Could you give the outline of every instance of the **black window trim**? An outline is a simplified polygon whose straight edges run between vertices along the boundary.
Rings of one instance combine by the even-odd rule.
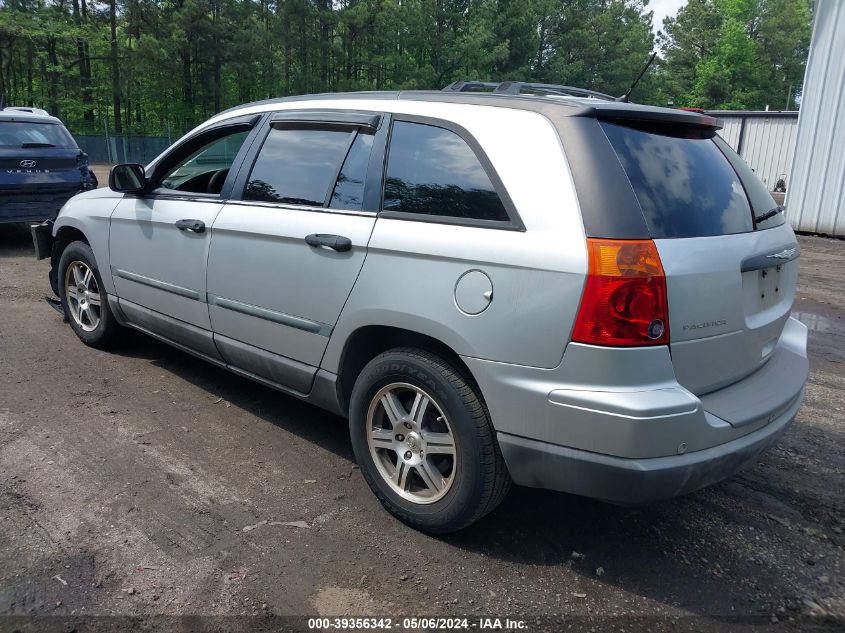
[[[274,111],[266,113],[265,121],[256,127],[261,129],[253,141],[251,150],[239,167],[239,171],[233,183],[232,194],[226,203],[241,206],[259,206],[269,208],[328,213],[353,216],[373,217],[377,215],[380,204],[386,146],[391,117],[389,113],[353,110],[307,110]],[[346,128],[353,132],[345,153],[323,206],[318,206],[244,199],[248,179],[263,146],[272,129],[280,127],[307,129],[321,129]],[[329,206],[337,184],[337,180],[357,135],[363,132],[375,135],[365,178],[363,209],[334,208]],[[373,204],[374,199],[379,201],[377,205]],[[379,189],[371,193],[374,188]]]
[[[263,114],[255,114],[230,118],[208,127],[204,128],[188,138],[171,147],[163,158],[157,162],[149,178],[150,182],[158,184],[164,175],[162,171],[173,167],[167,162],[170,156],[195,143],[200,139],[210,134],[215,134],[230,128],[249,128],[249,132],[235,157],[219,194],[213,194],[198,192],[183,192],[158,186],[152,189],[145,197],[150,199],[179,200],[220,203],[229,201],[236,178],[244,160],[248,157],[252,145],[260,128],[260,122],[267,116]]]
[[[382,171],[381,195],[378,216],[380,218],[453,225],[525,232],[525,227],[508,192],[486,153],[472,134],[462,126],[452,121],[434,117],[397,113],[392,115]],[[384,210],[384,189],[389,161],[390,143],[395,122],[404,122],[420,124],[441,128],[456,134],[470,147],[487,175],[508,216],[508,221],[464,218],[447,216],[422,214],[399,211]]]
[[[249,207],[261,207],[273,209],[281,209],[295,211],[303,211],[321,213],[331,213],[341,215],[368,217],[373,218],[376,214],[372,211],[366,211],[335,208],[319,207],[286,203],[254,200],[234,199],[228,199],[225,204],[230,205]]]

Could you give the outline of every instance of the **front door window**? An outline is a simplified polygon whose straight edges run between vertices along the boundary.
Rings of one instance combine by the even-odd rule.
[[[181,159],[177,159],[175,165],[168,169],[160,181],[160,187],[173,191],[219,195],[234,160],[249,133],[249,129],[238,129],[222,136],[218,134],[212,138],[186,149],[188,153]]]

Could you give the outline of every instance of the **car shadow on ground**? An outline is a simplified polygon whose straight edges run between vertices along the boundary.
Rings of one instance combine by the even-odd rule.
[[[34,256],[34,249],[29,224],[19,223],[12,223],[8,224],[0,224],[0,258],[13,255],[16,256],[29,252]]]
[[[323,448],[348,461],[352,465],[354,458],[349,440],[346,420],[293,397],[228,371],[150,337],[140,332],[129,330],[115,349],[109,352],[129,357],[142,358],[164,371],[170,372],[191,383],[210,394],[216,394],[234,407],[249,413],[301,438],[318,444]]]

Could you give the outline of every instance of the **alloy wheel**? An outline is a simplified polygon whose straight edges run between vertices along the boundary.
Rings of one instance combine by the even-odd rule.
[[[100,290],[95,276],[92,269],[84,262],[75,259],[68,266],[65,273],[64,287],[67,304],[71,317],[78,326],[86,332],[90,332],[96,329],[101,319],[101,299]]]
[[[452,486],[457,470],[458,453],[450,422],[432,396],[419,387],[406,383],[392,383],[380,389],[371,400],[367,416],[367,436],[370,452],[379,473],[392,490],[403,498],[418,504],[431,504],[444,497]]]

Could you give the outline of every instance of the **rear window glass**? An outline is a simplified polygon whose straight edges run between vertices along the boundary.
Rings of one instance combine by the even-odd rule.
[[[51,123],[42,123],[27,121],[0,121],[0,148],[36,148],[40,147],[77,148],[76,142],[62,125]]]
[[[601,122],[602,126],[626,173],[641,207],[651,236],[657,238],[683,238],[741,233],[753,230],[752,213],[744,187],[733,167],[711,138],[691,138],[664,134],[606,122]]]

